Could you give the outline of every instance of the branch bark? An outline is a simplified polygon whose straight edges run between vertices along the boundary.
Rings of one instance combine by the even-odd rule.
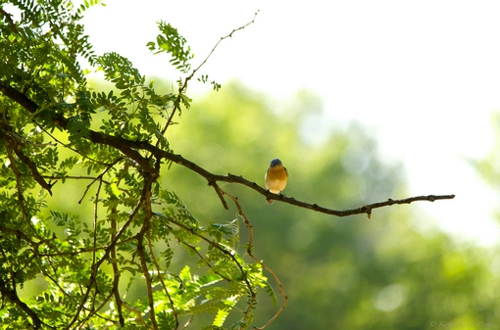
[[[0,292],[4,298],[6,296],[9,300],[15,304],[22,310],[31,318],[33,325],[33,329],[41,329],[42,325],[42,321],[35,312],[31,309],[24,302],[20,300],[14,287],[10,288],[4,280],[0,276]]]
[[[342,217],[359,214],[366,214],[370,217],[372,210],[397,204],[408,204],[418,201],[428,201],[433,202],[439,200],[445,200],[452,199],[456,196],[452,194],[446,195],[430,195],[413,197],[397,200],[389,199],[385,201],[361,206],[356,208],[345,210],[336,210],[297,200],[295,198],[282,195],[273,194],[256,183],[248,180],[241,176],[232,174],[222,175],[211,173],[200,166],[184,158],[180,155],[162,149],[145,141],[132,141],[119,136],[113,136],[90,130],[87,138],[94,143],[106,145],[113,147],[119,150],[126,156],[130,158],[139,164],[144,172],[154,174],[155,170],[151,165],[148,159],[140,154],[138,150],[148,151],[157,159],[165,159],[189,169],[207,179],[209,185],[213,186],[217,192],[217,182],[237,183],[248,187],[259,193],[268,199],[290,204],[299,207],[326,214]],[[0,92],[15,101],[22,106],[28,111],[33,114],[37,111],[38,107],[33,101],[26,96],[5,83],[0,81]],[[57,120],[60,127],[66,129],[68,122],[64,117],[58,116]],[[219,197],[224,200],[222,196],[218,193]],[[225,208],[228,205],[223,202]]]

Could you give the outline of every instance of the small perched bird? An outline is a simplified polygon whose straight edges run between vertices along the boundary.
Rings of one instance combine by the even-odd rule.
[[[275,158],[275,159],[271,160],[270,165],[265,175],[265,185],[268,190],[272,193],[277,194],[284,190],[286,186],[288,177],[288,172],[279,159]],[[268,203],[271,204],[275,201],[272,200],[268,200]]]

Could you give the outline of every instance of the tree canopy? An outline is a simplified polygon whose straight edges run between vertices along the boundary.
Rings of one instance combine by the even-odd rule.
[[[3,187],[0,197],[3,266],[0,273],[0,291],[7,305],[0,314],[3,324],[9,323],[11,327],[84,328],[117,325],[127,328],[176,328],[190,323],[194,315],[204,312],[215,314],[210,329],[220,328],[228,315],[240,301],[242,312],[232,326],[245,329],[250,325],[259,287],[275,300],[275,295],[262,272],[263,264],[256,259],[248,262],[236,250],[238,231],[234,223],[212,223],[202,227],[174,192],[164,188],[159,184],[160,169],[173,161],[182,162],[182,158],[172,153],[165,133],[182,109],[189,107],[191,101],[186,94],[187,84],[194,74],[178,80],[178,91],[160,95],[127,59],[113,52],[95,56],[79,22],[85,10],[99,1],[87,1],[76,9],[70,1],[11,1],[9,6],[2,5],[0,90],[2,94],[1,149]],[[177,30],[165,22],[158,22],[160,35],[146,46],[155,53],[168,52],[171,65],[184,74],[190,71],[191,50]],[[74,181],[88,181],[78,203],[88,212],[79,214],[47,208],[51,195],[62,195],[73,188]],[[118,91],[106,93],[90,89],[80,62],[85,60],[93,70],[101,70]],[[38,277],[43,278],[43,290],[26,304],[19,296],[18,287]],[[169,267],[175,252],[180,247],[189,251],[200,274],[195,274],[188,265],[175,270]],[[127,301],[124,294],[137,277],[141,279],[147,292],[147,300]],[[247,253],[252,257],[250,241]]]

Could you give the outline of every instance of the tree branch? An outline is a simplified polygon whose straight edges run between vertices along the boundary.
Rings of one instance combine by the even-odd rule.
[[[153,244],[150,233],[150,229],[149,227],[146,233],[147,243],[149,249],[149,253],[152,261],[156,269],[156,275],[169,301],[174,318],[175,322],[175,329],[179,328],[179,322],[177,309],[168,288],[163,279],[163,273],[155,255],[154,250]]]
[[[114,147],[119,150],[125,155],[139,164],[144,172],[149,173],[154,173],[155,171],[152,167],[147,159],[139,154],[137,151],[122,143],[123,138],[104,134],[89,130],[89,135],[88,139],[95,143],[99,143]],[[0,81],[0,92],[8,97],[20,105],[32,114],[36,114],[39,106],[24,94],[12,87],[7,82]],[[69,121],[61,114],[54,114],[54,121],[56,125],[67,130]]]
[[[94,143],[102,144],[117,148],[125,155],[137,162],[145,173],[154,173],[155,171],[146,157],[142,156],[137,150],[144,150],[149,152],[158,159],[166,159],[183,166],[202,176],[217,190],[216,181],[232,183],[237,183],[248,187],[259,193],[268,199],[272,199],[278,201],[314,211],[331,215],[342,217],[359,214],[366,214],[370,217],[372,210],[396,204],[408,204],[418,201],[431,201],[453,199],[456,195],[435,195],[419,196],[398,200],[389,199],[385,201],[361,206],[357,208],[345,210],[337,210],[331,209],[314,204],[304,202],[282,195],[273,194],[256,183],[248,180],[243,177],[228,173],[227,175],[219,175],[211,173],[198,165],[186,159],[181,156],[161,149],[145,141],[132,141],[119,136],[113,136],[90,130],[87,138]],[[0,92],[11,98],[30,112],[35,113],[38,107],[35,103],[26,96],[5,83],[0,82]],[[67,128],[68,122],[63,116],[58,117],[59,125],[63,128]]]
[[[20,299],[17,294],[15,287],[10,288],[4,280],[0,276],[0,292],[2,295],[2,297],[6,297],[15,304],[22,310],[31,318],[33,325],[33,329],[41,329],[42,325],[42,321],[34,311],[27,305],[22,301]]]
[[[429,201],[433,202],[437,200],[453,199],[456,195],[435,195],[419,196],[398,200],[388,199],[387,201],[364,205],[357,208],[345,210],[336,210],[300,201],[292,197],[287,197],[283,195],[273,194],[256,183],[239,176],[228,173],[228,175],[219,175],[211,173],[203,168],[179,155],[174,154],[160,149],[148,150],[159,157],[167,159],[178,164],[186,167],[197,173],[207,179],[209,185],[214,185],[215,182],[219,181],[231,183],[236,183],[244,185],[256,191],[264,196],[268,199],[279,201],[318,212],[342,217],[359,214],[367,214],[369,218],[373,209],[380,208],[396,204],[409,204],[418,201]]]
[[[137,241],[137,251],[139,255],[144,277],[146,284],[147,293],[150,311],[150,319],[154,330],[158,330],[158,323],[157,323],[154,305],[153,288],[150,271],[149,272],[144,244],[144,237],[148,230],[150,221],[152,217],[151,201],[152,187],[153,182],[157,179],[158,175],[148,175],[145,179],[142,196],[144,200],[144,207],[145,217],[140,232],[136,235]]]
[[[4,11],[2,7],[0,7],[0,12],[6,19],[8,23],[11,28],[15,33],[19,33],[19,32],[10,14]]]
[[[37,168],[35,163],[30,159],[22,152],[21,147],[17,142],[16,139],[9,135],[9,132],[5,132],[1,127],[0,130],[0,138],[7,142],[7,146],[9,154],[11,156],[10,150],[8,146],[10,146],[14,152],[23,163],[29,168],[33,175],[33,178],[38,182],[40,186],[48,191],[51,196],[52,194],[51,189],[52,185],[51,183],[47,183],[40,174]],[[14,167],[14,163],[15,164],[13,159],[10,160]],[[16,172],[16,176],[18,175]]]

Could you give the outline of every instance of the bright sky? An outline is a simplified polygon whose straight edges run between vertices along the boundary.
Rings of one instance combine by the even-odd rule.
[[[417,1],[383,0],[337,1],[218,1],[106,0],[107,7],[94,7],[86,13],[86,29],[97,53],[115,51],[130,59],[143,74],[172,78],[165,55],[152,56],[145,45],[157,36],[156,21],[163,20],[172,24],[188,41],[200,62],[220,38],[253,18],[255,11],[260,10],[255,23],[224,41],[201,72],[221,83],[236,77],[250,87],[265,92],[278,100],[287,100],[297,89],[306,88],[316,93],[323,99],[325,115],[334,123],[356,120],[365,124],[374,132],[384,156],[390,160],[403,161],[407,169],[411,195],[456,194],[455,200],[412,205],[425,223],[432,216],[444,230],[486,245],[498,242],[499,230],[491,216],[499,196],[484,184],[464,159],[484,157],[493,147],[493,133],[490,123],[491,112],[500,110],[500,1],[425,0]],[[389,196],[393,198],[402,198],[410,196]]]

